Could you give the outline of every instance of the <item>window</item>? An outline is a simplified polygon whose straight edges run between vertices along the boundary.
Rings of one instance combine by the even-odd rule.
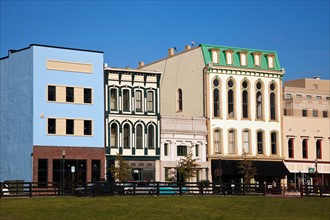
[[[220,98],[219,93],[219,89],[215,88],[213,91],[213,111],[214,117],[220,117],[220,108],[219,104]]]
[[[154,127],[153,125],[149,125],[148,128],[148,148],[155,148],[155,136]]]
[[[48,159],[38,159],[38,186],[41,187],[47,187],[48,177]]]
[[[218,55],[219,51],[219,49],[215,49],[215,48],[211,50],[212,58],[212,62],[215,63],[219,63]]]
[[[110,133],[111,131],[110,142],[110,146],[113,147],[118,147],[118,125],[116,123],[112,123],[111,126],[110,131],[111,129]]]
[[[321,139],[317,139],[316,142],[316,157],[317,159],[321,159],[322,157],[322,140]]]
[[[243,133],[243,153],[250,154],[250,145],[249,136],[249,132],[248,130],[244,130]]]
[[[308,157],[308,139],[303,139],[302,142],[302,155],[304,159],[307,159]]]
[[[84,88],[84,103],[92,103],[92,89],[88,88]]]
[[[178,145],[177,148],[177,156],[187,156],[187,146],[183,145]]]
[[[48,101],[56,101],[56,87],[54,86],[48,86]]]
[[[242,118],[245,119],[249,117],[249,106],[248,89],[248,83],[246,80],[242,82],[242,91],[243,89],[242,94]]]
[[[123,143],[123,147],[126,148],[130,148],[130,128],[129,124],[126,123],[124,126],[123,139],[124,137]]]
[[[254,53],[254,65],[257,67],[261,66],[260,65],[260,58],[261,54],[259,53]]]
[[[111,88],[110,91],[110,110],[115,111],[119,110],[118,109],[117,100],[118,97],[117,94],[117,89],[113,88]]]
[[[130,93],[128,89],[124,89],[123,92],[123,111],[130,111]]]
[[[318,117],[318,110],[313,109],[312,114],[313,112],[313,117]]]
[[[178,101],[177,111],[182,111],[183,109],[183,97],[182,90],[180,89],[178,89],[177,98],[178,98],[177,103]]]
[[[138,124],[136,127],[136,148],[141,149],[143,148],[143,134],[142,125]]]
[[[302,115],[303,117],[307,117],[308,116],[308,112],[307,109],[303,109],[302,111]]]
[[[261,92],[258,91],[256,94],[256,109],[257,117],[255,118],[260,119],[264,118],[263,117],[262,112],[262,96]]]
[[[232,55],[233,51],[226,51],[226,60],[227,64],[232,65],[233,63],[232,59]]]
[[[164,143],[164,156],[168,156],[168,143]]]
[[[258,154],[263,154],[263,144],[264,146],[263,139],[263,133],[262,131],[258,131],[257,134],[257,148]]]
[[[66,87],[66,102],[74,102],[74,88],[72,87]]]
[[[240,62],[242,66],[246,66],[247,65],[247,61],[246,57],[247,53],[245,52],[241,52],[240,55]]]
[[[90,120],[84,120],[84,135],[92,135],[92,121]]]
[[[324,110],[323,111],[323,118],[328,118],[328,111]]]
[[[274,68],[274,56],[273,55],[269,55],[267,56],[268,60],[268,68]]]
[[[276,132],[272,132],[271,135],[271,153],[274,155],[278,154],[277,153],[277,134]]]
[[[48,134],[56,134],[56,119],[52,118],[48,118]]]
[[[321,100],[321,96],[316,96],[316,100]]]
[[[218,154],[222,153],[221,148],[221,130],[219,129],[215,129],[213,133],[214,147],[215,154]]]
[[[288,157],[290,158],[294,158],[294,138],[289,138],[288,141]]]
[[[300,94],[296,94],[296,98],[302,98],[302,95]]]
[[[227,90],[228,92],[227,91],[228,111],[228,118],[233,118],[235,117],[235,113],[234,109],[235,107],[234,98],[235,100],[234,95],[234,81],[231,79],[230,79],[227,84],[228,88]]]
[[[195,156],[198,157],[199,155],[199,146],[197,143],[195,146]]]
[[[74,132],[74,120],[70,119],[67,119],[66,122],[66,134],[72,134],[73,136]]]
[[[230,154],[236,154],[236,139],[235,130],[230,130],[229,132],[228,141],[228,145],[229,149],[228,150]]]
[[[292,98],[292,95],[290,93],[286,93],[288,94],[285,94],[285,98]]]
[[[330,100],[330,96],[327,96],[326,99],[327,100],[329,101]]]
[[[148,91],[147,94],[147,111],[150,112],[154,112],[154,92],[150,91]]]
[[[270,119],[272,120],[276,120],[276,87],[274,83],[271,83],[270,86]]]
[[[312,96],[310,95],[306,95],[307,100],[308,99],[312,99]]]
[[[139,91],[135,91],[135,104],[136,112],[142,112],[142,91],[138,90]]]

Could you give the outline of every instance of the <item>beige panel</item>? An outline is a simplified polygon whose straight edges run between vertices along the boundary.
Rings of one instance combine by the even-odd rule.
[[[46,66],[48,70],[57,70],[61,71],[78,72],[87,73],[91,73],[93,72],[93,68],[92,64],[80,63],[71,62],[54,60],[47,60]]]
[[[80,104],[84,103],[84,89],[79,87],[75,87],[74,90],[74,103],[78,103]]]
[[[118,74],[109,74],[109,79],[112,80],[118,80]]]
[[[56,102],[66,102],[66,87],[62,86],[56,86]]]
[[[56,135],[66,135],[66,119],[58,118],[56,120]]]
[[[135,77],[135,81],[143,82],[144,80],[144,76],[136,75]]]
[[[84,120],[78,119],[77,118],[74,122],[74,135],[76,135],[80,136],[84,135]]]
[[[125,81],[131,81],[131,75],[125,74],[122,75],[122,80]]]
[[[157,82],[157,78],[154,76],[148,76],[147,78],[147,82]]]

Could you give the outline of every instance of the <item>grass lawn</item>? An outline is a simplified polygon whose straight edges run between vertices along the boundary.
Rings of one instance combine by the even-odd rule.
[[[303,219],[330,219],[330,198],[286,198],[255,196],[228,196],[224,197],[220,196],[162,196],[158,197],[154,196],[117,196],[113,197],[44,197],[22,198],[6,198],[0,199],[0,220],[15,219],[21,220],[28,219],[48,219],[46,220],[59,219],[112,219],[116,220],[125,219],[196,219]]]

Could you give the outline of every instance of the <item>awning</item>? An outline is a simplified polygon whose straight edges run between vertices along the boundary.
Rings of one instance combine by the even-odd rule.
[[[255,166],[257,171],[256,170],[257,175],[272,176],[280,176],[289,175],[290,173],[283,162],[279,161],[253,161],[253,165]],[[221,163],[222,175],[240,175],[239,172],[238,165],[239,167],[239,160],[221,160]],[[219,160],[212,160],[212,169],[218,169],[219,167]]]

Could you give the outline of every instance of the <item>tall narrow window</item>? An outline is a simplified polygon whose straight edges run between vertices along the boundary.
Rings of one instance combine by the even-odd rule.
[[[219,108],[220,110],[219,106],[220,108],[219,103],[220,98],[219,95],[219,89],[215,88],[213,91],[213,107],[214,107],[213,109],[214,117],[220,117],[220,113]]]
[[[52,118],[48,118],[48,134],[56,134],[56,119]]]
[[[136,126],[136,148],[141,149],[143,148],[143,133],[142,124],[141,126],[140,124]]]
[[[308,157],[308,139],[303,139],[302,142],[302,155],[304,159],[307,159]]]
[[[126,123],[124,126],[124,127],[123,131],[124,130],[123,134],[124,132],[123,136],[124,138],[123,143],[123,147],[126,148],[130,148],[130,128],[129,124]]]
[[[243,119],[247,119],[249,116],[249,106],[248,89],[248,83],[246,80],[242,82],[242,91],[243,89],[242,94],[242,117]]]
[[[228,148],[229,148],[228,150],[230,154],[236,154],[236,139],[235,130],[231,130],[229,131],[228,142]]]
[[[231,50],[227,51],[226,52],[226,61],[228,65],[229,63],[229,65],[233,64],[232,57],[232,52],[234,51],[229,51]]]
[[[183,109],[183,97],[182,90],[180,89],[178,89],[177,97],[178,101],[177,100],[178,104],[177,109],[178,111],[182,111]]]
[[[263,104],[262,89],[262,85],[259,81],[256,85],[256,91],[257,89],[256,96],[256,118],[259,119],[263,119]]]
[[[151,113],[154,112],[154,92],[150,91],[148,91],[147,94],[147,111]]]
[[[111,147],[118,147],[118,125],[116,123],[112,123],[111,125],[111,129],[110,144]]]
[[[148,148],[154,148],[155,146],[155,137],[154,126],[150,125],[148,127]]]
[[[233,118],[235,117],[235,113],[234,109],[235,107],[234,98],[235,100],[234,93],[234,82],[231,78],[228,82],[228,91],[227,89],[228,93],[227,95],[228,109],[228,118]]]
[[[245,51],[241,51],[243,52],[240,52],[240,63],[242,66],[246,66],[247,64],[247,58],[246,60],[247,53]]]
[[[92,89],[88,88],[84,88],[84,103],[92,103]]]
[[[260,58],[261,54],[259,53],[254,53],[254,65],[257,67],[261,66],[260,65]]]
[[[123,92],[123,111],[130,111],[130,93],[128,89],[124,89]]]
[[[197,143],[195,146],[195,156],[198,157],[199,155],[199,146]]]
[[[274,155],[278,154],[277,153],[277,134],[276,132],[272,132],[271,135],[271,153]]]
[[[48,101],[56,101],[56,86],[48,86]]]
[[[271,54],[267,56],[268,60],[268,68],[274,68],[274,55]]]
[[[262,131],[258,131],[257,134],[257,148],[258,154],[263,154],[263,148],[264,142],[263,133]]]
[[[84,120],[84,135],[92,135],[92,121],[90,120]]]
[[[221,130],[219,129],[215,129],[213,133],[214,146],[214,150],[215,154],[220,154],[222,153],[221,148]]]
[[[112,88],[110,90],[110,110],[115,111],[119,110],[118,109],[117,101],[118,97],[117,90],[118,89]]]
[[[66,87],[66,102],[74,102],[74,88],[72,87]]]
[[[70,119],[67,119],[66,122],[66,134],[74,134],[74,120]]]
[[[164,156],[168,156],[168,143],[164,143]]]
[[[270,119],[272,120],[276,120],[276,90],[275,92],[276,87],[274,83],[273,83],[271,84],[270,85]]]
[[[249,134],[249,130],[244,130],[243,133],[243,153],[248,154],[250,154],[250,145]]]
[[[316,158],[318,159],[322,159],[322,141],[321,139],[317,139],[316,142]]]
[[[308,115],[308,110],[306,109],[302,109],[302,115],[303,117],[307,117]]]
[[[135,91],[135,104],[136,112],[142,112],[142,91],[138,90],[139,91]]]
[[[294,158],[294,138],[289,138],[288,141],[288,157],[290,158]]]
[[[312,110],[313,116],[314,117],[318,117],[318,110],[314,109]]]

